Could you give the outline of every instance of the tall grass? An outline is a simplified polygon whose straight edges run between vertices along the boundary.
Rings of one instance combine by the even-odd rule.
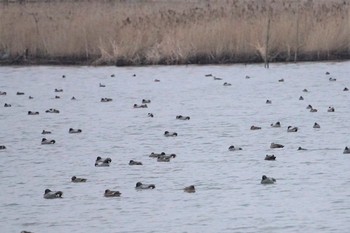
[[[0,61],[35,63],[82,63],[98,65],[105,64],[131,65],[154,64],[222,63],[241,62],[259,62],[265,59],[272,61],[288,61],[350,58],[350,1],[342,0],[301,0],[297,1],[285,0],[208,0],[204,1],[184,0],[155,1],[150,0],[136,1],[113,0],[108,1],[66,1],[37,2],[24,4],[12,3],[0,5]],[[267,31],[267,21],[271,21]]]

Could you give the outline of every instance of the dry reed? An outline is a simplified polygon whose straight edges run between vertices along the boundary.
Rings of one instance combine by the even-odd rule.
[[[159,64],[191,64],[248,62],[275,61],[322,60],[327,59],[350,59],[350,2],[342,0],[323,1],[301,0],[297,1],[285,0],[221,0],[191,1],[187,0],[157,1],[145,0],[141,2],[133,1],[111,1],[45,2],[37,2],[24,4],[12,3],[0,5],[0,63],[49,64],[88,64],[101,65],[105,64],[130,65]],[[268,30],[267,21],[271,21]]]

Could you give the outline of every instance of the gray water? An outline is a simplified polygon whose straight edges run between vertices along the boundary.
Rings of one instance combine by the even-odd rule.
[[[0,91],[7,91],[7,96],[0,96],[0,144],[8,148],[0,151],[0,232],[4,233],[25,230],[37,233],[56,232],[175,232],[346,232],[350,232],[350,155],[343,154],[344,147],[349,145],[350,92],[343,91],[344,86],[350,87],[350,62],[335,63],[272,64],[269,70],[260,65],[128,67],[0,67]],[[152,152],[163,152],[178,155],[168,163],[161,163],[147,156]],[[44,200],[43,193],[46,188],[63,191],[63,199]],[[94,167],[96,156],[111,157],[111,167]],[[156,184],[155,190],[134,190],[137,181]],[[265,174],[278,180],[274,185],[260,185],[260,179]],[[121,197],[105,198],[103,194],[105,189],[117,190],[122,193]],[[133,109],[134,103],[141,104],[141,99],[152,99],[146,109]],[[86,183],[71,183],[72,175],[89,179]],[[56,140],[56,145],[40,145],[43,137]],[[171,138],[162,136],[165,130],[178,132],[178,137]],[[182,188],[194,184],[197,193],[185,193]],[[285,144],[284,149],[269,149],[271,142]],[[175,120],[175,115],[190,115],[190,121]],[[300,127],[297,133],[287,133],[287,125]],[[68,134],[68,128],[81,128],[82,134]],[[265,154],[275,154],[277,161],[264,161]],[[128,166],[131,159],[143,162],[143,166]],[[313,114],[306,109],[308,103],[319,110]],[[242,147],[241,151],[227,151],[230,145]],[[49,108],[59,109],[59,114],[44,113]],[[210,73],[223,79],[218,81],[204,75]],[[102,97],[113,98],[112,102],[100,103]],[[250,125],[261,126],[262,130],[250,131]],[[277,121],[281,122],[282,128],[269,127]],[[40,111],[38,116],[27,115],[28,111]],[[41,135],[43,129],[52,131],[52,135]],[[312,129],[315,121],[321,125],[321,129]],[[54,93],[55,88],[63,88],[63,93]],[[328,106],[334,106],[335,112],[327,112]],[[296,151],[299,146],[305,147],[308,151]],[[3,108],[4,103],[12,104],[11,108]],[[329,82],[329,77],[337,78],[336,82]],[[146,117],[149,112],[154,113],[154,118]],[[16,95],[17,91],[25,92],[24,96]],[[272,104],[265,104],[266,99],[272,100]],[[222,86],[227,81],[233,86]],[[99,83],[106,84],[105,88],[99,87]],[[301,92],[306,87],[309,93]],[[305,98],[299,101],[300,94]],[[282,77],[286,81],[278,82]],[[77,100],[70,100],[73,95]]]

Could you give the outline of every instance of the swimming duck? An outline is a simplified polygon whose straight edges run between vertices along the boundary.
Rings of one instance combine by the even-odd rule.
[[[273,155],[266,155],[265,158],[265,160],[274,160],[277,158]]]
[[[151,100],[149,99],[142,99],[142,103],[144,104],[147,103],[151,103]]]
[[[160,80],[159,79],[155,79],[154,82],[160,82]]]
[[[69,131],[70,134],[76,133],[80,133],[83,131],[80,129],[76,129],[70,128]]]
[[[59,113],[59,110],[50,108],[51,109],[44,111],[47,113]]]
[[[0,145],[0,150],[2,150],[6,149],[6,146],[2,145]]]
[[[270,148],[283,148],[284,146],[285,145],[275,143],[271,143]]]
[[[281,125],[279,121],[274,124],[271,124],[271,127],[277,128],[281,127]]]
[[[344,91],[348,91],[350,90],[346,87],[342,90]]]
[[[266,100],[266,104],[272,104],[272,101],[270,100]]]
[[[311,107],[310,112],[317,112],[319,110],[312,108]]]
[[[298,127],[296,127],[288,126],[287,131],[288,132],[297,132],[298,131]]]
[[[148,108],[147,104],[143,104],[139,105],[138,104],[134,104],[133,107],[134,108]]]
[[[136,77],[136,74],[133,74],[132,77]]]
[[[308,92],[308,90],[307,89],[303,89],[303,92]]]
[[[112,191],[108,189],[106,189],[104,195],[104,197],[118,197],[122,194],[118,191]]]
[[[51,134],[51,131],[49,131],[43,130],[41,134]]]
[[[193,185],[189,185],[191,186],[186,187],[182,190],[184,190],[184,192],[191,193],[195,193],[195,186]]]
[[[213,77],[214,80],[222,80],[222,78]]]
[[[101,98],[101,102],[111,102],[112,100],[112,98]]]
[[[153,117],[155,116],[151,113],[148,113],[148,117]]]
[[[320,128],[320,126],[316,121],[313,126],[313,128]]]
[[[44,145],[51,144],[55,144],[55,140],[49,140],[45,138],[42,138],[41,144]]]
[[[298,150],[307,150],[307,149],[300,147],[298,147]]]
[[[137,182],[135,188],[138,189],[155,189],[155,185],[153,184],[142,184],[141,182]]]
[[[334,78],[330,77],[329,80],[330,81],[336,81],[336,78]]]
[[[225,82],[224,82],[223,86],[231,86],[233,84]]]
[[[109,167],[109,164],[113,161],[109,158],[101,158],[99,155],[96,159],[95,163],[95,167]]]
[[[72,100],[76,100],[76,98],[74,96],[70,99]]]
[[[242,150],[242,148],[233,146],[232,144],[228,149],[230,151]]]
[[[30,96],[27,98],[32,99],[35,97]]]
[[[11,104],[9,104],[5,103],[4,106],[5,107],[11,107]]]
[[[60,96],[57,96],[56,94],[55,99],[60,99]]]
[[[279,79],[278,82],[284,82],[284,81],[283,77],[282,79]]]
[[[130,160],[129,163],[129,165],[143,165],[142,162],[134,161],[135,160]]]
[[[261,128],[262,127],[254,126],[254,125],[250,127],[250,130],[260,130]]]
[[[170,162],[171,158],[175,158],[176,156],[175,154],[167,155],[163,154],[165,155],[159,155],[157,158],[157,162]]]
[[[274,184],[276,181],[277,180],[271,177],[268,177],[265,175],[262,176],[261,184]]]
[[[206,74],[205,77],[212,77],[214,75],[210,74]]]
[[[343,154],[350,154],[350,149],[347,147],[346,146],[343,152]]]
[[[24,95],[24,92],[17,92],[16,95]]]
[[[56,89],[53,91],[58,92],[63,92],[63,89]]]
[[[166,155],[165,152],[157,153],[152,152],[149,156],[149,157],[154,158],[158,158],[160,156],[164,155],[165,156]]]
[[[110,77],[115,77],[115,74],[111,74]]]
[[[324,73],[327,75],[330,75],[330,73],[328,72]]]
[[[176,119],[183,120],[190,120],[190,117],[188,116],[177,115],[176,118]]]
[[[175,132],[173,132],[165,131],[164,134],[164,136],[168,137],[172,137],[177,136],[179,135]]]
[[[28,111],[28,115],[39,115],[39,112]]]
[[[309,104],[306,108],[307,109],[312,109],[313,108],[312,105]]]
[[[107,87],[103,84],[99,83],[99,87]]]
[[[300,95],[299,100],[304,100],[303,96],[301,96]]]
[[[62,78],[66,78],[66,76],[64,75],[62,75]]]
[[[71,181],[74,183],[78,183],[85,182],[88,180],[84,178],[78,178],[75,176],[74,175],[71,179]]]
[[[335,108],[330,106],[327,111],[330,112],[335,112]]]
[[[34,232],[26,231],[21,231],[21,233],[32,233]]]
[[[7,92],[4,92],[0,91],[0,95],[7,95]]]
[[[245,77],[246,79],[250,79],[251,77],[247,75]]]
[[[61,191],[51,191],[50,189],[46,189],[43,197],[46,199],[49,199],[62,198],[63,192]]]

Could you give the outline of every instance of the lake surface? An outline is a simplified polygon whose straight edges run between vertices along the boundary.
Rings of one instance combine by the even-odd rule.
[[[350,155],[343,154],[344,146],[350,146],[349,128],[350,106],[350,92],[343,91],[344,87],[350,88],[350,62],[326,63],[272,64],[269,70],[260,65],[202,66],[108,67],[0,67],[0,91],[6,91],[8,95],[0,96],[0,145],[6,145],[6,150],[0,150],[0,232],[9,233],[25,230],[37,233],[73,232],[77,233],[114,232],[202,232],[350,232]],[[162,163],[148,156],[152,152],[164,152],[178,155],[168,163]],[[63,198],[50,200],[42,198],[46,188],[63,192]],[[96,156],[112,158],[111,167],[94,167]],[[154,190],[134,190],[137,181],[156,185]],[[105,188],[122,192],[121,197],[107,198],[103,196]],[[262,174],[273,177],[278,181],[271,185],[260,185]],[[151,99],[148,108],[134,109],[133,104],[141,104],[141,99]],[[89,179],[85,183],[71,183],[72,175]],[[185,193],[182,188],[195,184],[196,193]],[[43,137],[57,141],[52,145],[40,145]],[[178,132],[177,138],[163,136],[165,130]],[[69,127],[83,129],[81,134],[68,134]],[[283,144],[284,149],[269,149],[272,142]],[[143,166],[128,166],[130,159],[143,162]],[[275,154],[276,161],[265,161],[265,154]],[[176,120],[176,115],[191,116],[189,121]],[[242,151],[227,151],[230,145],[242,147]],[[286,132],[289,125],[298,127],[298,132]],[[269,124],[281,121],[282,128],[272,128]],[[305,108],[310,104],[319,111],[313,113]],[[51,108],[59,109],[59,114],[44,112]],[[99,102],[104,97],[113,98],[112,102]],[[249,130],[252,125],[261,126],[262,130]],[[41,135],[43,129],[53,131],[50,135]],[[27,111],[39,111],[39,115],[27,115]],[[205,74],[210,74],[223,79],[217,81]],[[320,123],[321,129],[313,129],[314,122]],[[333,106],[336,112],[327,112],[328,106]],[[309,149],[298,152],[298,146]],[[55,88],[64,90],[60,93],[53,92]],[[147,117],[147,113],[154,113],[154,118]],[[227,81],[233,86],[222,86]],[[7,108],[3,107],[5,103],[12,104]],[[99,88],[99,82],[107,86]],[[265,104],[268,98],[273,104]],[[338,79],[331,83],[330,77]],[[18,91],[26,94],[15,95]]]

